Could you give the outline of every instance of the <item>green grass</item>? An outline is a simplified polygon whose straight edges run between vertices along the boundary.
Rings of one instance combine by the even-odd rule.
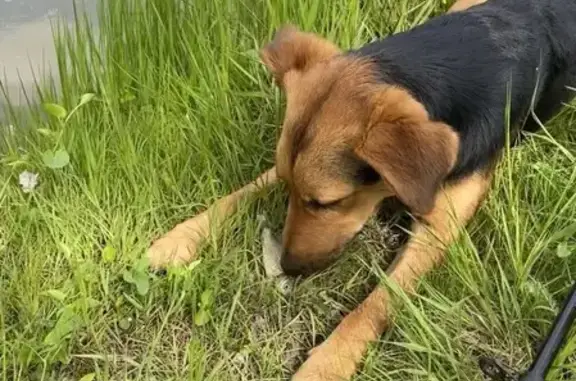
[[[74,32],[59,27],[55,33],[61,84],[44,81],[37,87],[39,100],[73,108],[82,94],[92,92],[98,96],[71,116],[65,125],[32,105],[24,114],[8,108],[9,123],[17,127],[12,135],[4,127],[0,133],[0,369],[1,380],[75,380],[95,372],[97,380],[286,380],[299,347],[309,348],[331,330],[339,319],[338,311],[350,311],[377,280],[386,261],[378,243],[367,239],[354,241],[344,259],[326,271],[299,284],[294,293],[283,297],[263,274],[257,216],[265,212],[278,229],[283,219],[284,195],[280,187],[252,198],[207,244],[196,267],[149,278],[138,263],[152,239],[272,165],[274,145],[283,112],[282,97],[257,59],[257,51],[281,23],[288,21],[331,38],[345,48],[359,45],[376,36],[404,30],[446,10],[446,3],[413,0],[255,1],[104,0],[100,8],[99,28],[90,28],[79,14]],[[445,266],[421,282],[418,296],[405,303],[391,329],[371,349],[357,380],[482,380],[476,361],[480,355],[496,356],[505,364],[520,370],[528,366],[533,356],[532,345],[543,337],[576,275],[576,112],[569,106],[547,129],[506,154],[493,185],[493,191],[462,239],[451,249]],[[576,335],[573,331],[548,380],[558,380],[569,367],[576,381]],[[70,154],[70,163],[59,170],[43,164],[43,151],[63,148]],[[24,194],[18,186],[18,175],[25,170],[40,173],[40,184],[32,194]],[[209,320],[202,325],[194,324],[200,310],[209,311]],[[134,279],[144,288],[140,294],[130,281]]]

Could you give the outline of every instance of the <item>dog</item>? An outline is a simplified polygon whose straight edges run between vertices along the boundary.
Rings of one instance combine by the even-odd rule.
[[[177,226],[152,245],[149,256],[152,266],[159,267],[190,262],[203,238],[235,209],[236,205],[249,194],[282,180],[289,190],[289,203],[282,237],[284,251],[280,265],[288,275],[307,274],[326,267],[358,232],[384,199],[396,196],[414,216],[411,236],[387,272],[389,280],[408,292],[413,292],[418,279],[440,263],[448,246],[472,217],[488,192],[494,170],[510,136],[521,136],[523,131],[533,132],[558,113],[573,96],[568,86],[576,86],[576,2],[565,0],[459,0],[448,12],[412,29],[346,52],[319,36],[288,26],[281,28],[261,52],[261,59],[287,97],[285,117],[276,150],[276,165],[252,183],[219,200],[203,213]],[[380,285],[356,309],[346,316],[327,339],[313,350],[292,380],[340,380],[352,377],[369,343],[377,339],[390,323],[390,293]]]

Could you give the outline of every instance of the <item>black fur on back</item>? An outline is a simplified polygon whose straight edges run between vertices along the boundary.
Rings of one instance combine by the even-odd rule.
[[[400,86],[410,91],[414,97],[424,104],[433,119],[449,124],[460,134],[461,144],[457,163],[448,179],[455,179],[487,166],[495,160],[506,142],[506,106],[510,105],[510,126],[534,132],[539,126],[529,115],[533,100],[536,114],[543,123],[560,110],[562,103],[570,100],[574,93],[565,86],[576,86],[576,0],[490,0],[486,3],[463,11],[437,17],[409,31],[391,36],[348,53],[371,58],[377,65],[382,82]]]

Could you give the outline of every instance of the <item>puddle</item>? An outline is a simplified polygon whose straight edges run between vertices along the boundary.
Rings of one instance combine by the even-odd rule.
[[[0,0],[0,80],[8,92],[11,103],[16,106],[27,104],[23,95],[23,87],[27,92],[33,89],[35,77],[39,79],[50,72],[55,77],[57,74],[51,22],[55,22],[58,19],[67,20],[70,24],[73,19],[73,0]],[[86,10],[93,20],[96,14],[96,0],[76,1],[81,8]],[[0,93],[0,110],[5,100]]]

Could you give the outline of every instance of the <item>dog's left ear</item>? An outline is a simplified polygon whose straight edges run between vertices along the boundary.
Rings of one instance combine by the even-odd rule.
[[[316,63],[329,58],[341,52],[338,47],[332,43],[314,34],[302,32],[292,25],[286,25],[279,29],[276,33],[273,40],[264,47],[260,52],[260,56],[262,61],[274,76],[276,81],[279,86],[283,87],[285,74],[293,70],[304,71],[311,66]]]
[[[416,214],[424,215],[431,211],[434,206],[436,195],[444,181],[454,166],[457,159],[459,139],[455,131],[449,126],[443,123],[431,121],[423,106],[401,90],[389,90],[384,97],[388,101],[381,104],[382,108],[376,111],[377,117],[370,122],[359,145],[354,150],[355,154],[373,168],[393,189],[397,197]]]

